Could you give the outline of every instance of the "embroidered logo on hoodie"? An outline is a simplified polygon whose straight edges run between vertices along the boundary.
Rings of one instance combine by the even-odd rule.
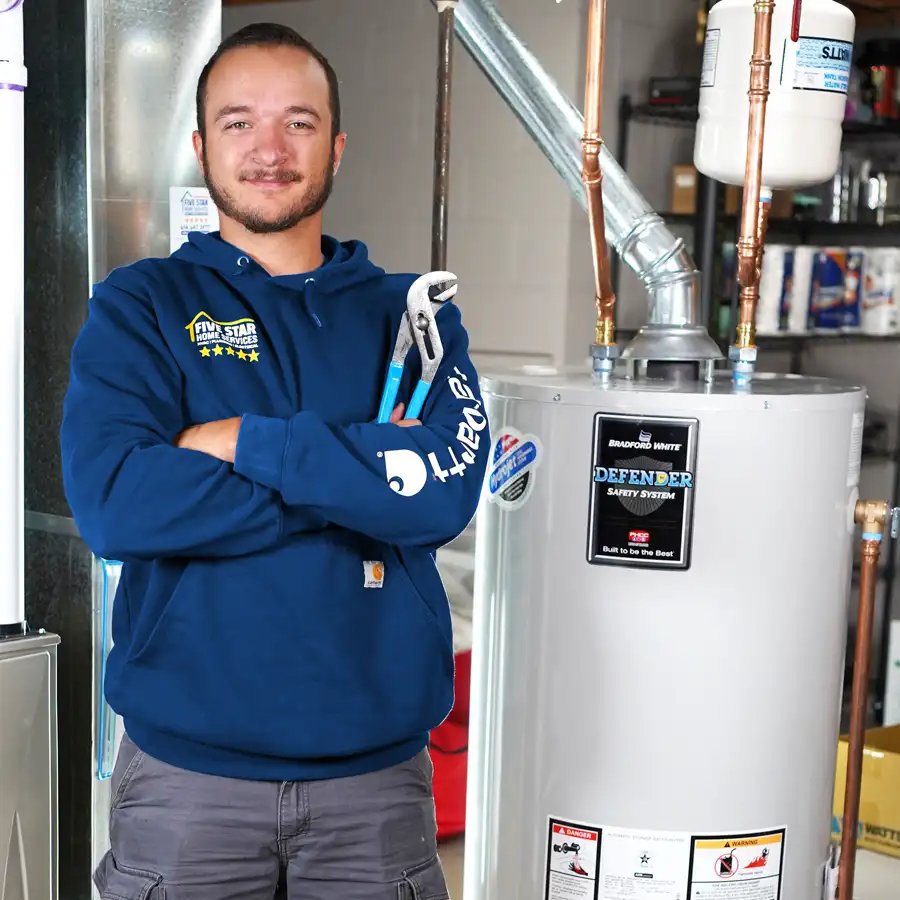
[[[206,311],[200,311],[185,328],[189,333],[191,342],[197,345],[201,356],[208,358],[227,356],[232,356],[251,362],[257,362],[259,358],[259,342],[256,323],[252,318],[246,317],[230,322],[221,322],[214,320]]]

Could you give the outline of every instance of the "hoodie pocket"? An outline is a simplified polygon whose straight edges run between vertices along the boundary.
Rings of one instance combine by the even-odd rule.
[[[127,659],[129,663],[139,662],[146,652],[158,642],[160,634],[165,634],[173,608],[173,600],[188,563],[164,561],[156,564],[126,564],[120,583],[129,626],[129,644],[127,650]]]
[[[190,562],[174,586],[154,582],[166,595],[142,598],[155,619],[144,640],[132,652],[116,696],[144,725],[215,746],[287,758],[348,756],[404,743],[431,730],[447,715],[453,699],[453,655],[445,593],[429,554],[399,554],[392,548],[339,529],[300,537],[274,552],[226,560]]]
[[[446,642],[452,650],[452,620],[446,590],[433,556],[426,550],[394,547],[390,550],[400,567],[401,566],[421,604],[424,618],[432,627],[436,628],[442,641]]]

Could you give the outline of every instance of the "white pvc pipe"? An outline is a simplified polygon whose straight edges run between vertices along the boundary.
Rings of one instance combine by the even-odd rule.
[[[23,527],[24,485],[23,469],[24,451],[23,378],[24,331],[24,92],[27,85],[24,51],[22,0],[0,0],[0,198],[0,246],[2,253],[0,272],[0,300],[5,334],[0,355],[0,636],[22,630],[24,626],[24,531]]]

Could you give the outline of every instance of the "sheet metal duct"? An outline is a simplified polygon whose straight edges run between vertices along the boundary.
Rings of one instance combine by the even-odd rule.
[[[99,691],[116,570],[95,559],[77,533],[63,493],[59,447],[60,410],[67,385],[70,349],[85,318],[92,284],[105,278],[111,269],[147,256],[167,256],[170,248],[169,187],[198,187],[203,185],[190,144],[195,122],[194,92],[200,71],[221,40],[221,0],[84,0],[41,0],[24,5],[25,55],[29,76],[25,115],[26,180],[25,393],[26,616],[30,623],[59,633],[59,895],[62,900],[86,900],[97,895],[91,883],[91,870],[108,845],[109,776],[118,732]]]
[[[722,354],[700,322],[700,275],[680,238],[676,238],[629,179],[604,143],[599,159],[603,176],[603,203],[607,241],[640,279],[648,293],[650,306],[647,325],[622,354],[625,359],[719,359]],[[581,175],[584,117],[507,24],[491,0],[459,0],[455,15],[455,28],[460,41],[551,163],[584,210],[588,208]]]

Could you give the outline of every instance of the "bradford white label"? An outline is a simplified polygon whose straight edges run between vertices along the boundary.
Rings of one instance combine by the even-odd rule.
[[[698,421],[692,418],[659,418],[596,414],[594,426],[587,558],[589,563],[684,569],[689,568],[690,558]]]

